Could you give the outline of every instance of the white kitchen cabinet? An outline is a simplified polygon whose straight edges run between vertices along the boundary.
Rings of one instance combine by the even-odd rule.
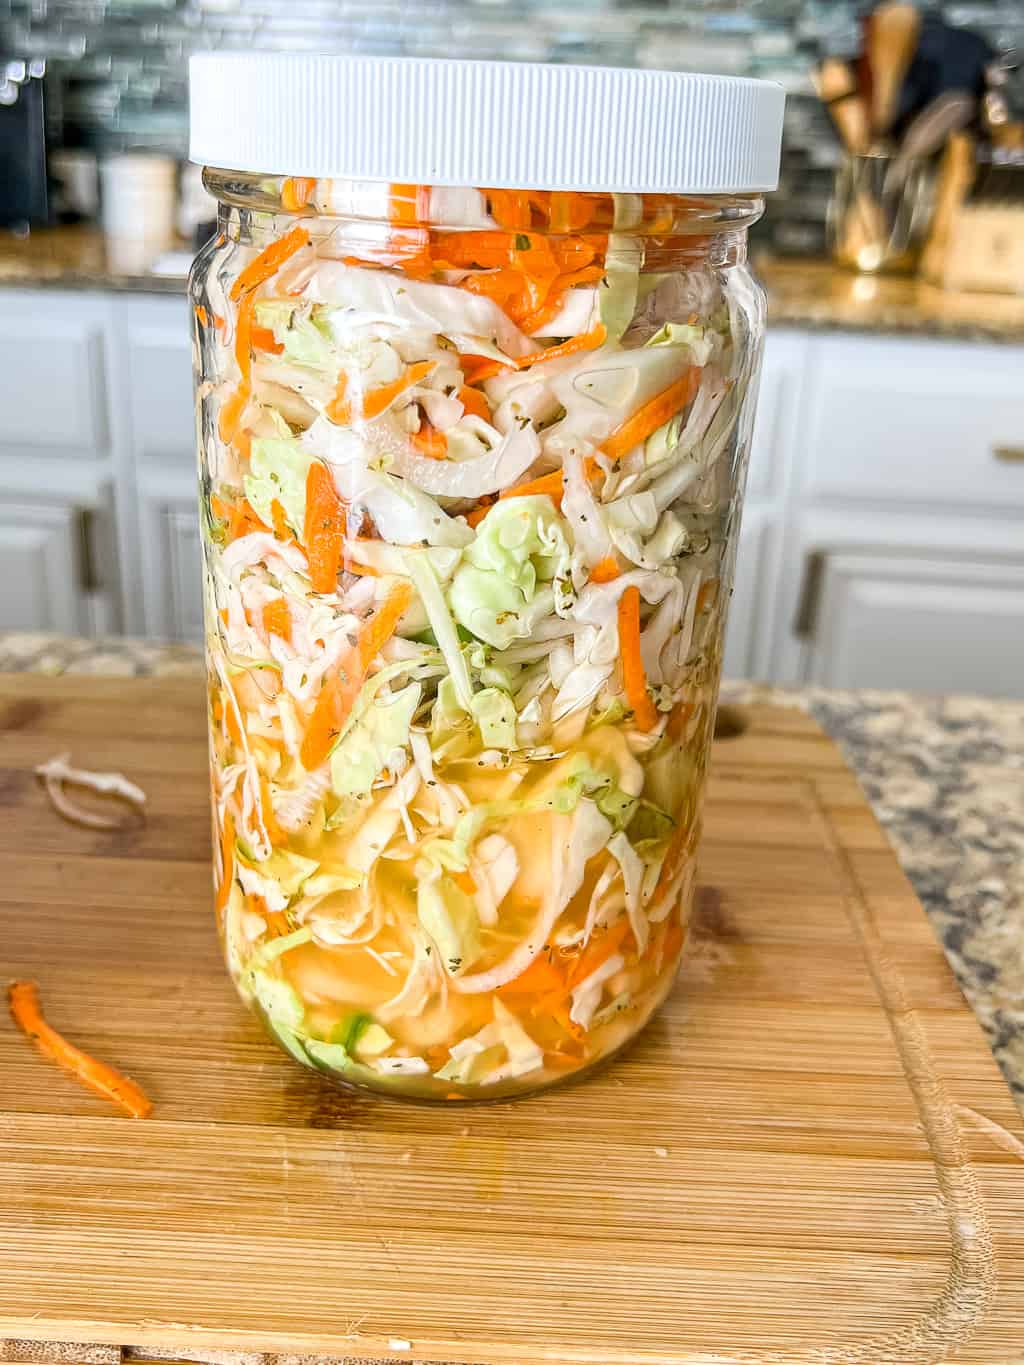
[[[813,569],[818,578],[812,621],[806,622],[812,637],[807,680],[831,688],[885,687],[925,692],[964,692],[995,696],[1019,695],[1024,672],[1024,561],[978,559],[936,551],[931,554],[847,550],[824,554]]]
[[[76,634],[84,629],[86,618],[86,588],[81,575],[83,523],[77,509],[67,505],[25,501],[0,495],[0,630],[52,631]]]
[[[146,482],[140,490],[138,508],[140,547],[138,594],[141,600],[144,633],[152,637],[182,641],[199,640],[202,636],[202,554],[196,484],[190,473],[165,473]]]

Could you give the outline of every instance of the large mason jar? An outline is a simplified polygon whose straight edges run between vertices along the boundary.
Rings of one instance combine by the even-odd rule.
[[[582,1074],[631,1041],[668,993],[685,947],[764,321],[763,295],[747,269],[747,234],[777,176],[782,94],[770,84],[684,74],[484,63],[221,55],[192,59],[193,153],[220,205],[219,232],[197,259],[192,275],[215,843],[215,902],[228,965],[238,989],[293,1058],[342,1082],[419,1098],[459,1100],[514,1096]]]

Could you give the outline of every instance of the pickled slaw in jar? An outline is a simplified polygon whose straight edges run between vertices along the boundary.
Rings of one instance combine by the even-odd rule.
[[[217,904],[229,965],[239,989],[294,1058],[345,1081],[427,1098],[497,1097],[538,1088],[596,1064],[636,1034],[670,988],[686,936],[749,421],[762,302],[717,204],[665,195],[575,194],[262,178],[263,213],[222,215],[222,232],[195,268],[192,303],[205,383],[200,404]],[[758,201],[731,200],[735,222],[752,222]]]

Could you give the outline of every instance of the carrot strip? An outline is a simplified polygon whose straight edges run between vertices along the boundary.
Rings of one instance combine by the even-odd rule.
[[[476,894],[477,888],[476,882],[468,871],[460,871],[452,874],[453,880],[458,887],[468,896],[472,896]]]
[[[476,507],[466,514],[465,519],[468,525],[475,529],[484,518],[496,500],[492,495],[484,495]]]
[[[335,590],[342,560],[346,525],[346,506],[338,494],[332,475],[323,463],[316,461],[310,465],[306,486],[306,504],[304,536],[311,581],[316,592],[329,593]]]
[[[232,284],[229,296],[232,301],[238,301],[243,295],[254,291],[273,276],[290,257],[310,243],[309,232],[301,225],[297,225],[282,237],[273,242],[242,270]]]
[[[458,358],[462,368],[466,385],[476,385],[493,376],[506,371],[512,368],[511,360],[507,365],[491,358],[470,354],[460,354]]]
[[[270,601],[265,604],[262,611],[262,622],[264,629],[268,635],[276,635],[286,642],[290,642],[292,635],[292,623],[288,603],[283,595]]]
[[[8,992],[10,1011],[15,1023],[37,1046],[43,1054],[66,1070],[87,1087],[117,1105],[133,1118],[146,1119],[152,1112],[152,1103],[140,1087],[111,1066],[92,1057],[74,1045],[45,1021],[40,1006],[37,986],[33,981],[11,982]]]
[[[541,952],[521,974],[498,989],[500,995],[514,995],[518,994],[545,995],[555,992],[562,998],[566,992],[566,979],[563,973],[548,955],[550,949]]]
[[[465,386],[459,390],[457,397],[462,404],[466,412],[487,422],[491,421],[491,409],[485,394],[479,390]]]
[[[252,349],[274,355],[281,355],[285,346],[277,341],[272,330],[258,326],[253,326],[251,330],[251,343]]]
[[[358,576],[382,577],[381,572],[377,569],[369,565],[355,561],[348,560],[344,564],[345,570]]]
[[[603,442],[602,449],[609,458],[618,459],[627,454],[646,439],[692,400],[696,393],[700,379],[700,369],[691,365],[683,375],[645,404]]]
[[[524,496],[549,495],[557,506],[560,506],[564,491],[564,475],[562,469],[558,469],[538,478],[502,491],[499,495],[501,499]],[[583,464],[586,477],[591,478],[598,466],[592,457],[587,457]]]
[[[400,581],[393,587],[384,603],[366,625],[359,638],[359,655],[362,671],[364,675],[385,643],[390,639],[412,599],[412,589],[409,583]]]
[[[541,495],[549,495],[556,505],[560,505],[564,492],[564,478],[562,469],[558,469],[538,478],[502,491],[499,497],[503,499],[526,496]]]
[[[272,846],[280,847],[288,843],[288,836],[281,827],[276,817],[270,794],[268,781],[265,775],[261,775],[259,780],[260,800],[260,808],[263,825]]]
[[[196,305],[194,311],[196,318],[202,327],[207,327],[209,324],[209,319],[207,311],[205,307],[201,305]]]
[[[324,763],[343,728],[361,685],[361,678],[355,669],[351,655],[326,677],[315,704],[300,749],[300,760],[307,771],[315,771]]]
[[[230,445],[236,436],[241,417],[251,395],[251,391],[248,381],[243,380],[235,392],[222,403],[218,418],[218,432],[221,439],[225,444]]]
[[[275,536],[279,539],[286,542],[293,542],[294,540],[287,522],[284,507],[276,497],[271,503],[272,526]]]
[[[327,758],[343,728],[360,689],[370,664],[393,633],[413,596],[409,583],[399,582],[391,592],[379,611],[366,623],[355,648],[326,679],[317,698],[300,750],[300,760],[308,772],[319,768]]]
[[[220,845],[222,868],[222,873],[215,900],[215,908],[218,913],[222,913],[226,907],[229,898],[234,876],[234,853],[235,831],[234,819],[230,812],[226,812],[221,829]],[[228,715],[233,714],[233,708],[229,707],[225,709]]]
[[[594,938],[576,960],[568,973],[568,984],[570,989],[579,982],[584,980],[601,966],[617,952],[630,932],[630,925],[627,917],[623,915],[599,938]]]
[[[418,432],[414,433],[411,437],[412,442],[423,455],[436,460],[443,460],[447,458],[448,441],[446,435],[432,426],[428,423],[424,423]]]
[[[602,584],[612,581],[619,576],[621,571],[618,563],[614,557],[609,555],[594,565],[590,572],[589,578],[592,583]]]
[[[313,178],[297,177],[289,177],[284,180],[281,190],[281,197],[282,207],[289,212],[298,212],[305,208],[315,191],[317,181]]]
[[[602,345],[608,335],[605,326],[600,323],[589,332],[580,334],[560,344],[539,352],[529,354],[513,362],[515,369],[522,370],[540,362],[572,355],[582,351],[592,350]]]
[[[618,604],[618,634],[625,692],[637,724],[644,731],[650,731],[658,723],[657,711],[648,693],[640,649],[640,596],[637,586],[630,586],[623,591]]]
[[[354,416],[366,420],[371,420],[382,415],[399,396],[428,376],[434,370],[436,362],[422,361],[410,365],[403,375],[390,383],[382,386],[361,397],[361,401],[354,404],[347,402],[343,393],[329,404],[325,410],[330,420],[340,425],[350,424]]]

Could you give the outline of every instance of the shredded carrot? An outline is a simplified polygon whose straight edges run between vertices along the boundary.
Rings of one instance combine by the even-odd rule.
[[[275,355],[283,354],[284,346],[277,341],[272,330],[259,326],[253,326],[250,333],[252,349]]]
[[[487,422],[491,421],[491,409],[485,394],[480,390],[464,386],[459,391],[457,397],[462,404],[466,412]]]
[[[518,371],[527,368],[536,363],[569,356],[579,352],[595,349],[603,344],[608,334],[604,325],[600,323],[589,332],[580,334],[560,344],[541,351],[518,358],[513,364]]]
[[[251,391],[248,382],[243,380],[235,392],[222,403],[218,419],[218,430],[221,440],[230,446],[237,433],[242,414],[250,399]]]
[[[292,625],[290,612],[287,601],[283,595],[265,603],[262,612],[262,622],[264,629],[268,635],[276,635],[286,642],[290,642],[292,635]]]
[[[680,871],[686,855],[691,831],[690,826],[680,822],[674,830],[664,855],[658,879],[651,897],[651,904],[655,903],[660,895],[668,889]]]
[[[230,812],[226,811],[221,829],[220,847],[222,867],[221,880],[218,886],[215,902],[215,907],[218,913],[224,912],[229,898],[234,875],[234,853],[235,831],[234,819]],[[228,714],[233,714],[233,708],[229,706],[226,710]]]
[[[446,435],[425,421],[418,432],[411,436],[412,442],[423,455],[436,460],[443,460],[447,458],[448,441]]]
[[[614,955],[619,950],[630,931],[630,924],[627,916],[622,916],[600,937],[595,936],[576,960],[569,972],[568,983],[570,988],[588,977]]]
[[[215,329],[222,334],[226,331],[227,325],[226,319],[222,316],[214,312],[213,317],[213,321]]]
[[[238,301],[242,296],[255,290],[274,275],[288,259],[310,243],[309,232],[303,227],[297,224],[285,235],[273,242],[242,270],[232,284],[229,296],[232,301]]]
[[[563,997],[566,992],[566,977],[556,962],[552,960],[549,949],[545,949],[536,957],[524,971],[499,989],[499,993],[503,995],[529,994],[534,995],[545,995],[554,992]]]
[[[358,576],[381,577],[381,572],[377,569],[367,564],[356,561],[346,560],[344,564],[345,570]]]
[[[549,495],[556,505],[560,505],[564,492],[564,478],[562,469],[558,469],[547,474],[522,484],[514,486],[503,491],[499,495],[501,499],[538,495]]]
[[[194,311],[195,315],[201,326],[207,327],[209,323],[209,319],[207,311],[203,305],[196,305]]]
[[[146,1119],[152,1113],[152,1103],[140,1087],[111,1066],[92,1057],[71,1043],[45,1021],[40,1006],[37,987],[34,982],[22,980],[10,983],[8,994],[11,1015],[17,1025],[37,1046],[43,1054],[66,1070],[87,1087],[117,1105],[133,1118]]]
[[[455,883],[466,895],[471,896],[475,895],[477,888],[476,882],[468,871],[460,871],[452,874]]]
[[[281,197],[282,207],[289,212],[298,212],[305,208],[315,192],[317,179],[301,177],[289,177],[284,180],[281,189]]]
[[[279,499],[275,498],[271,503],[272,526],[275,536],[282,541],[290,542],[294,540],[287,522],[285,510]]]
[[[502,491],[499,495],[501,499],[526,496],[549,495],[557,506],[560,506],[564,491],[564,474],[562,469],[558,469],[538,478]],[[593,457],[587,457],[583,464],[586,477],[591,478],[598,467]]]
[[[402,581],[394,586],[383,604],[366,625],[359,638],[359,654],[362,673],[366,672],[383,646],[392,636],[412,599],[412,589],[409,583]]]
[[[352,657],[346,659],[326,677],[317,698],[301,744],[300,759],[307,771],[314,771],[324,763],[343,728],[361,686],[361,678],[356,671]]]
[[[343,728],[371,663],[394,632],[413,596],[409,583],[400,582],[392,590],[382,606],[365,625],[355,648],[325,680],[317,699],[300,750],[300,760],[308,772],[322,766]]]
[[[637,724],[645,732],[654,728],[658,720],[657,711],[648,693],[640,649],[640,597],[638,588],[631,585],[623,591],[618,604],[618,634],[625,692]]]
[[[228,504],[218,497],[215,504],[211,500],[211,506],[220,519],[227,519],[227,538],[230,542],[254,531],[266,532],[270,529],[256,514],[247,499],[243,499],[237,504]]]
[[[339,496],[330,470],[321,461],[314,461],[310,466],[306,486],[306,506],[304,536],[311,580],[315,591],[328,594],[336,589],[339,570],[341,566],[346,528],[346,505]]]
[[[475,529],[484,518],[497,499],[492,495],[484,495],[476,507],[466,514],[465,519],[468,525]]]
[[[288,836],[278,823],[271,798],[268,781],[265,775],[261,775],[259,782],[260,796],[260,810],[263,824],[272,847],[280,847],[288,843]]]
[[[511,367],[511,362],[507,365],[493,359],[472,354],[460,354],[458,358],[463,371],[463,375],[467,386],[476,385],[497,374],[508,371]]]
[[[589,579],[592,583],[602,584],[612,581],[619,576],[621,571],[619,565],[614,556],[609,555],[594,565],[590,572]]]
[[[428,376],[435,369],[436,361],[422,361],[410,365],[403,374],[393,381],[361,396],[361,400],[354,403],[347,402],[344,391],[330,403],[325,410],[328,417],[337,424],[345,425],[357,418],[371,420],[382,415],[399,396]]]
[[[698,367],[691,365],[683,375],[645,404],[603,442],[602,449],[609,458],[619,459],[644,441],[655,431],[667,422],[693,399],[699,386],[700,372]]]

